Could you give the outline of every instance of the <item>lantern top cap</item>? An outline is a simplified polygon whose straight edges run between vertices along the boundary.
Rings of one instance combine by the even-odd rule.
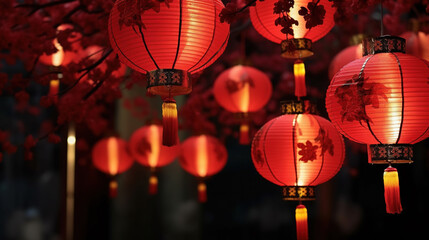
[[[400,37],[387,35],[386,35],[375,38],[367,38],[363,40],[363,46],[362,44],[363,52],[363,56],[376,54],[381,53],[387,53],[398,52],[405,53],[406,41],[405,39]]]
[[[282,115],[289,114],[315,114],[316,112],[316,108],[314,104],[309,100],[285,100],[287,101],[282,101],[280,102],[281,108],[281,113]]]

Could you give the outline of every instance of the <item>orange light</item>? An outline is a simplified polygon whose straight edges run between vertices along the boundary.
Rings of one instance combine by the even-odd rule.
[[[108,156],[108,165],[109,173],[112,175],[116,175],[118,172],[119,162],[118,147],[118,143],[116,138],[112,137],[111,136],[108,140],[107,146]]]
[[[206,177],[207,173],[208,166],[207,145],[207,138],[203,135],[202,135],[198,137],[197,142],[197,160],[196,162],[197,166],[196,166],[198,174],[201,177]]]
[[[297,236],[297,240],[306,240],[308,239],[308,235],[307,210],[305,206],[301,204],[297,206],[295,213],[296,222]]]
[[[295,96],[300,97],[306,96],[307,94],[305,79],[305,66],[303,62],[299,60],[294,63],[294,67],[295,87]]]

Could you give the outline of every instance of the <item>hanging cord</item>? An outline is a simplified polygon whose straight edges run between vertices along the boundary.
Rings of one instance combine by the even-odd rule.
[[[381,12],[380,21],[380,36],[383,36],[384,34],[383,17],[384,19],[383,3],[383,2],[384,1],[380,0],[380,14]]]

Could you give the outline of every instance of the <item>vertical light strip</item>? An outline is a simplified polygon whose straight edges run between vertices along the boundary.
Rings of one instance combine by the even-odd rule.
[[[149,153],[148,156],[148,162],[150,167],[155,168],[158,164],[160,153],[161,143],[159,127],[156,125],[151,125],[149,128],[149,143],[151,148]]]
[[[207,145],[207,140],[206,136],[202,135],[197,138],[197,163],[196,161],[197,167],[197,171],[200,177],[206,177],[208,168],[208,164]]]
[[[75,157],[76,135],[75,126],[73,122],[69,123],[67,142],[67,161],[66,192],[66,240],[73,240],[74,234],[74,203],[75,181]]]
[[[107,147],[108,155],[108,165],[109,173],[113,176],[115,176],[118,172],[119,165],[119,161],[118,142],[116,138],[112,137],[111,136],[108,140]]]

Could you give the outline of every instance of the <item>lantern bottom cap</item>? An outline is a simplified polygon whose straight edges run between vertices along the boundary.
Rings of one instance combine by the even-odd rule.
[[[395,164],[412,163],[413,153],[413,145],[409,144],[372,144],[368,146],[368,159],[369,163],[374,164]]]
[[[184,70],[174,69],[156,69],[158,70],[149,71],[147,74],[147,91],[152,94],[161,96],[162,97],[171,97],[179,95],[184,95],[189,94],[192,90],[192,82],[190,77],[190,73]]]
[[[310,39],[304,38],[293,38],[291,39],[283,40],[281,43],[281,52],[282,52],[281,56],[285,58],[286,58],[296,59],[309,57],[315,54],[313,52],[312,49],[312,42]]]
[[[315,187],[313,186],[283,186],[282,191],[282,199],[288,201],[311,201],[316,199],[315,192]]]

